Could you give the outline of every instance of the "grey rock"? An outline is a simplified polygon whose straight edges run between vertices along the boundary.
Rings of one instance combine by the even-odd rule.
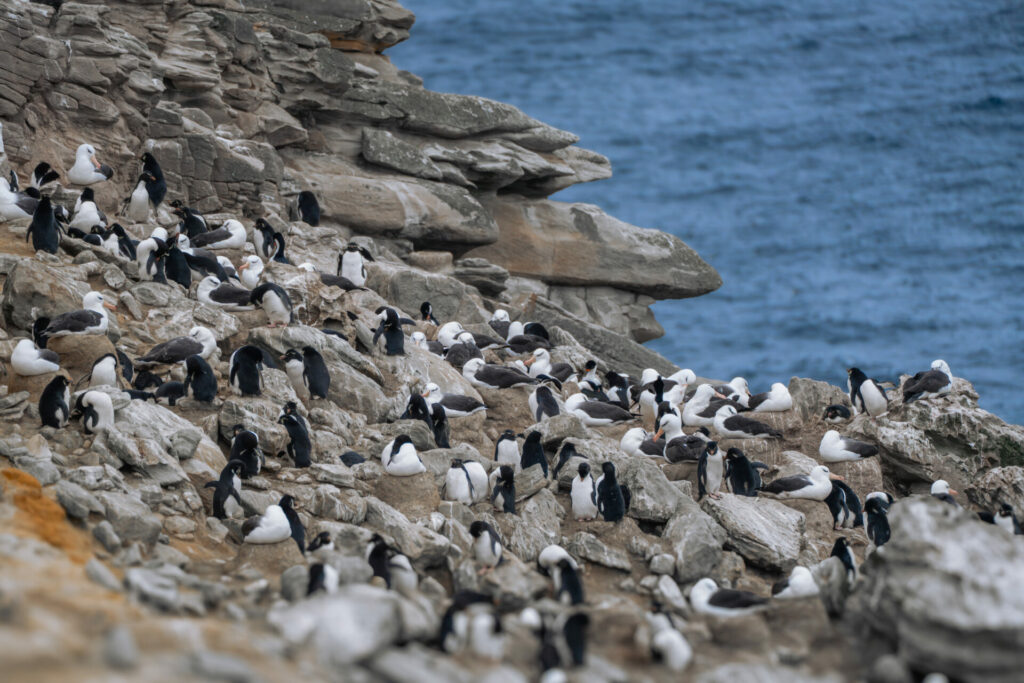
[[[837,617],[843,613],[846,600],[852,588],[848,580],[846,568],[838,558],[829,557],[815,565],[808,567],[819,588],[819,594],[824,605],[829,614]]]
[[[449,543],[444,537],[425,527],[412,523],[396,509],[374,497],[370,496],[365,499],[367,507],[365,522],[367,526],[393,538],[396,546],[401,552],[408,556],[415,566],[425,568],[436,566],[444,560]]]
[[[130,495],[108,491],[97,493],[97,497],[103,505],[107,519],[112,525],[114,530],[121,539],[128,542],[137,540],[149,544],[155,542],[162,528],[162,522],[159,516],[151,512],[145,504]]]
[[[990,511],[997,511],[1001,503],[1006,503],[1013,507],[1019,519],[1024,519],[1024,467],[1012,465],[1004,467],[997,467],[981,474],[965,487],[965,492],[971,501],[983,509]]]
[[[630,507],[627,514],[637,519],[661,523],[667,522],[676,512],[683,494],[667,480],[661,469],[651,460],[642,459],[633,461],[631,466],[622,468],[619,478],[620,482],[628,487],[631,494]]]
[[[14,459],[16,466],[34,477],[44,486],[48,486],[58,482],[61,477],[59,469],[50,461],[30,456],[21,456]]]
[[[706,498],[701,502],[702,509],[720,524],[728,534],[727,546],[737,552],[750,563],[770,571],[788,572],[796,565],[803,546],[805,523],[803,514],[779,502],[759,497],[749,497],[725,494],[719,499]]]
[[[973,514],[928,497],[903,499],[890,508],[891,540],[868,559],[863,569],[863,583],[847,602],[847,615],[897,651],[902,659],[915,669],[944,672],[949,676],[967,680],[1014,681],[1024,665],[1024,596],[1007,577],[1019,575],[1024,559],[1024,546],[1000,529],[977,520]]]
[[[295,565],[285,570],[281,576],[281,593],[282,597],[290,602],[295,602],[306,596],[309,580],[309,568],[305,565]]]
[[[130,568],[125,573],[125,585],[136,599],[168,612],[175,612],[181,608],[181,597],[175,580],[154,570],[141,568]]]
[[[684,498],[677,514],[667,523],[662,535],[664,539],[672,544],[672,553],[675,558],[675,580],[681,584],[691,583],[707,575],[718,563],[727,534],[723,528],[708,515],[695,503]]]
[[[121,583],[117,578],[104,564],[94,557],[87,562],[85,570],[87,577],[95,583],[113,592],[119,592],[123,589]]]
[[[595,536],[587,532],[578,532],[569,539],[564,548],[574,556],[607,567],[624,571],[631,571],[631,565],[628,555],[619,549],[606,545]]]
[[[109,667],[120,670],[129,670],[134,668],[138,665],[140,654],[133,635],[127,627],[121,626],[114,626],[106,635],[104,639],[103,650],[104,659]]]
[[[232,655],[204,650],[199,650],[191,655],[191,670],[198,677],[205,680],[227,681],[231,683],[247,683],[258,680],[257,676],[243,659]]]
[[[671,554],[663,553],[652,556],[649,564],[650,570],[653,574],[662,575],[672,575],[675,568],[675,559]]]
[[[355,478],[351,471],[347,466],[340,464],[314,463],[310,468],[310,472],[317,481],[344,488],[353,488],[355,485]]]
[[[485,296],[496,297],[505,291],[509,274],[508,270],[483,258],[464,258],[454,262],[454,277],[466,284],[477,289]]]
[[[113,553],[121,547],[121,540],[115,531],[113,526],[109,521],[105,520],[97,524],[93,529],[93,535],[109,553]]]
[[[768,666],[757,664],[748,664],[730,663],[721,665],[709,671],[704,672],[697,677],[697,683],[839,683],[843,680],[842,676],[829,674],[822,676],[813,676],[788,667]]]

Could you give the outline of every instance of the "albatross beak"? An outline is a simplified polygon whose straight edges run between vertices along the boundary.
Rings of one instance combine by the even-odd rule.
[[[661,437],[663,435],[664,431],[663,429],[659,428],[653,438],[653,441],[658,441]]]
[[[116,305],[113,304],[107,301],[103,302],[103,306],[109,310],[114,311],[116,311]]]
[[[953,489],[949,489],[949,493],[952,495],[958,495],[958,493],[957,491]]]
[[[244,270],[250,267],[249,263],[248,261],[241,263],[238,269],[239,272]]]
[[[101,170],[101,165],[97,160],[95,156],[91,156],[90,158],[94,166],[97,170]]]
[[[829,477],[832,480],[841,481],[845,481],[845,479],[841,476],[830,472]]]
[[[524,360],[524,364],[528,367],[534,363],[536,358],[532,356],[525,361]]]
[[[420,395],[425,398],[429,396],[431,392],[429,391],[427,391]]]

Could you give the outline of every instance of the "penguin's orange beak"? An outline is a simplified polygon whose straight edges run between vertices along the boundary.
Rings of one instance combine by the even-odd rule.
[[[113,304],[109,302],[104,301],[103,306],[109,310],[114,311],[116,311],[116,305]]]

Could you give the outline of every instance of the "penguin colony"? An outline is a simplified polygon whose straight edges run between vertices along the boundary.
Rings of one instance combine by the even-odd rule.
[[[466,330],[460,322],[440,320],[432,303],[424,301],[417,321],[389,304],[348,314],[351,322],[363,315],[374,321],[369,341],[320,321],[323,347],[305,345],[279,353],[252,343],[229,348],[203,325],[155,344],[133,359],[121,349],[96,359],[86,376],[70,378],[47,343],[68,335],[106,334],[116,302],[93,290],[82,297],[82,308],[37,318],[28,337],[17,342],[11,356],[11,370],[22,377],[52,376],[37,401],[40,424],[64,430],[77,420],[87,436],[118,429],[113,397],[123,389],[134,400],[152,400],[176,409],[183,400],[211,406],[229,395],[268,397],[265,371],[281,368],[299,401],[282,401],[277,422],[288,436],[281,444],[267,444],[246,424],[232,426],[226,467],[204,487],[213,491],[207,514],[221,520],[241,520],[233,541],[257,546],[293,542],[309,562],[308,596],[334,593],[340,586],[332,535],[324,531],[309,539],[294,497],[286,494],[260,511],[245,503],[247,482],[264,475],[269,448],[278,461],[300,469],[331,460],[352,468],[365,467],[368,459],[355,451],[318,453],[307,418],[316,406],[343,391],[321,352],[338,342],[369,358],[424,353],[438,355],[473,386],[487,391],[488,400],[446,391],[434,380],[412,388],[400,419],[424,421],[436,449],[451,449],[451,422],[486,414],[509,388],[528,386],[527,409],[535,424],[522,432],[506,427],[497,439],[491,464],[468,457],[449,458],[440,489],[442,501],[463,506],[471,514],[520,515],[525,502],[516,496],[520,478],[531,472],[556,491],[567,491],[566,506],[576,522],[617,525],[629,514],[633,494],[613,461],[595,459],[568,440],[556,445],[545,441],[544,422],[568,414],[589,428],[617,430],[622,457],[669,467],[690,463],[697,473],[697,500],[736,496],[819,501],[827,505],[837,536],[832,550],[852,584],[859,572],[846,530],[858,529],[870,550],[879,551],[891,537],[887,514],[897,502],[889,492],[856,492],[827,466],[878,456],[878,446],[841,435],[842,426],[860,412],[882,422],[895,407],[882,384],[855,367],[848,369],[850,405],[825,405],[821,420],[830,425],[818,449],[823,463],[802,473],[768,479],[769,466],[746,455],[738,445],[785,438],[764,416],[793,409],[788,387],[776,382],[765,392],[753,395],[742,376],[722,385],[698,380],[691,369],[664,376],[648,368],[638,379],[610,369],[601,374],[594,359],[579,366],[553,358],[559,351],[543,324],[513,320],[507,310],[494,310],[489,334]],[[45,162],[35,167],[27,189],[20,192],[16,176],[0,179],[0,221],[29,219],[25,238],[35,250],[61,256],[62,240],[81,240],[137,263],[139,280],[167,284],[175,293],[227,312],[262,311],[268,328],[290,327],[308,302],[293,301],[291,281],[271,282],[268,265],[287,265],[300,274],[319,272],[311,263],[292,265],[286,255],[286,235],[259,217],[249,229],[238,219],[211,226],[199,211],[174,201],[166,212],[167,185],[157,160],[148,152],[141,155],[136,185],[116,214],[134,227],[130,232],[100,209],[95,190],[115,174],[97,159],[97,150],[88,143],[80,145],[66,179],[83,189],[73,209],[56,205],[46,193],[61,177]],[[513,610],[496,603],[493,593],[454,591],[439,626],[436,646],[449,653],[467,652],[497,662],[505,656],[504,622],[517,624],[537,638],[541,680],[554,680],[587,662],[588,600],[586,564],[558,544],[541,550],[534,570],[551,580],[549,595],[559,608],[541,605]],[[689,607],[696,613],[725,619],[761,610],[778,600],[815,598],[820,590],[809,568],[796,566],[766,596],[722,586],[709,576],[700,579],[689,589]],[[695,655],[677,615],[654,602],[637,640],[671,672],[684,671]],[[398,540],[374,534],[364,552],[375,584],[409,597],[419,595],[420,573],[398,547]],[[469,523],[469,552],[480,578],[500,574],[502,564],[515,561],[489,515]],[[321,284],[349,293],[365,291],[375,258],[365,246],[351,241],[336,257],[337,273],[318,273]],[[379,463],[387,477],[434,476],[409,433],[398,433],[380,452]],[[905,379],[901,389],[903,403],[939,400],[953,390],[953,372],[938,359],[928,369]],[[1012,534],[1022,534],[1015,510],[1003,501],[997,510],[979,512],[977,517]],[[315,193],[302,191],[296,210],[308,226],[319,226],[322,214]],[[958,507],[955,491],[941,480],[931,485],[932,497]],[[217,252],[253,251],[235,262]],[[174,215],[171,227],[156,226],[158,217]],[[215,369],[220,356],[227,358],[227,373]]]

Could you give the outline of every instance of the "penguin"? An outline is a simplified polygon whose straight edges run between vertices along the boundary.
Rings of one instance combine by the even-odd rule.
[[[615,465],[608,460],[602,464],[603,476],[596,482],[597,500],[597,508],[606,522],[617,522],[623,519],[629,504],[628,490],[625,486],[621,486],[617,483]]]
[[[545,480],[549,478],[549,469],[548,462],[541,443],[542,434],[538,431],[533,431],[527,436],[523,446],[522,454],[520,462],[520,469],[525,470],[534,465],[538,464],[541,466]]]
[[[136,247],[136,260],[139,271],[139,279],[145,281],[155,281],[160,282],[167,279],[163,267],[164,258],[160,255],[167,250],[166,241],[158,237],[151,236],[141,241]]]
[[[287,446],[287,453],[291,457],[296,468],[303,468],[311,466],[311,444],[308,431],[299,417],[293,414],[285,414],[277,421],[285,426],[290,440]]]
[[[143,391],[132,389],[126,389],[125,391],[129,396],[131,400],[152,400],[156,403],[156,397],[153,392]]]
[[[439,448],[451,448],[450,441],[450,425],[448,421],[445,409],[441,403],[434,403],[431,407],[431,427],[435,445]]]
[[[552,471],[553,477],[557,479],[562,468],[566,463],[574,457],[583,457],[576,451],[575,446],[572,442],[564,441],[557,457],[556,463]]]
[[[185,359],[186,375],[183,386],[186,395],[190,395],[195,400],[208,403],[212,402],[216,397],[217,391],[217,380],[210,365],[200,355],[192,355]]]
[[[311,565],[309,571],[309,577],[307,587],[307,597],[321,591],[327,594],[332,594],[337,592],[340,578],[337,570],[329,564],[324,562],[319,562]]]
[[[421,321],[429,322],[436,326],[441,325],[433,313],[432,306],[429,301],[425,301],[420,305]]]
[[[308,426],[305,420],[299,412],[297,403],[293,401],[287,401],[282,408],[281,414],[278,417],[278,419],[286,415],[291,415],[295,416],[301,425],[308,430]]]
[[[888,401],[884,390],[875,379],[869,379],[859,368],[851,367],[848,371],[848,388],[851,402],[855,413],[867,413],[874,418],[887,413]]]
[[[392,551],[382,537],[378,534],[374,534],[369,543],[366,557],[373,573],[373,577],[382,579],[388,589],[391,587],[391,579],[389,563]]]
[[[373,257],[366,248],[350,242],[344,251],[339,254],[338,261],[337,275],[345,277],[358,287],[365,285],[367,275],[365,267],[365,261],[374,261]]]
[[[296,349],[289,349],[280,358],[284,363],[284,369],[297,396],[305,400],[310,397],[308,385],[308,381],[305,375],[305,366],[302,354]]]
[[[541,384],[535,389],[528,398],[528,403],[531,414],[537,422],[541,422],[543,419],[557,416],[560,412],[558,404],[552,391],[548,386]]]
[[[141,370],[135,377],[132,386],[137,390],[142,391],[151,388],[159,387],[165,382],[160,376],[148,370]]]
[[[1012,507],[1008,503],[1002,503],[998,512],[994,514],[992,523],[1009,533],[1013,535],[1022,535],[1024,533]]]
[[[725,455],[726,467],[725,479],[726,477],[730,490],[736,495],[751,497],[757,496],[757,491],[761,486],[761,478],[757,469],[764,469],[768,467],[763,463],[750,461],[739,448],[731,447]]]
[[[452,460],[441,490],[442,500],[455,501],[470,505],[485,498],[488,493],[488,479],[485,471],[479,463],[456,458]]]
[[[317,534],[307,546],[307,552],[315,558],[323,560],[331,553],[335,550],[334,542],[329,532],[324,531]]]
[[[284,289],[272,282],[265,282],[251,291],[250,296],[250,303],[258,304],[264,311],[268,319],[268,327],[274,328],[279,325],[286,326],[292,322],[294,317],[291,300]]]
[[[49,163],[44,161],[37,164],[33,171],[30,183],[30,187],[37,190],[40,190],[59,179],[60,175]],[[16,183],[11,185],[13,190],[17,190]],[[16,177],[12,171],[12,180],[16,180]],[[0,149],[0,156],[2,156],[2,149]]]
[[[489,523],[477,519],[470,526],[470,535],[475,539],[473,545],[474,559],[480,567],[477,574],[484,574],[489,572],[501,562],[503,549],[499,535]]]
[[[34,251],[44,251],[51,254],[57,254],[59,243],[59,228],[49,197],[43,197],[36,207],[30,224],[26,233],[26,241],[31,237]]]
[[[278,263],[291,264],[285,254],[285,239],[281,232],[275,231],[272,237],[272,242],[274,251],[271,260]]]
[[[839,558],[846,570],[848,585],[852,585],[857,577],[858,571],[855,556],[845,537],[840,536],[834,543],[830,556]]]
[[[826,407],[823,416],[824,421],[834,424],[841,424],[853,418],[849,408],[840,404],[833,404]]]
[[[322,355],[314,348],[308,345],[303,347],[301,354],[295,349],[291,349],[281,358],[286,360],[285,369],[288,374],[297,393],[308,393],[310,397],[322,399],[327,398],[331,380],[330,374]]]
[[[457,654],[469,646],[474,634],[473,619],[478,606],[483,610],[489,610],[492,600],[491,596],[474,591],[462,590],[456,592],[452,597],[452,602],[446,610],[442,618],[438,640],[442,650],[450,654]]]
[[[245,345],[233,352],[230,358],[229,383],[240,395],[261,395],[263,383],[261,371],[263,366],[263,353],[260,348],[250,345]]]
[[[691,662],[693,657],[693,648],[679,630],[674,627],[669,616],[663,613],[657,612],[646,616],[651,633],[649,647],[653,661],[662,662],[669,671],[677,673],[685,670]]]
[[[865,526],[865,532],[873,547],[880,547],[890,540],[891,531],[887,516],[887,508],[879,497],[872,498],[868,497],[864,509],[866,519]]]
[[[222,520],[235,516],[235,513],[242,510],[242,502],[240,496],[241,480],[239,475],[245,464],[237,460],[231,460],[222,470],[218,480],[207,482],[203,488],[215,488],[214,493],[212,507],[214,517]]]
[[[381,306],[376,309],[375,313],[379,319],[379,324],[373,336],[373,345],[377,344],[379,338],[383,333],[385,340],[385,350],[387,356],[404,355],[404,333],[400,325],[407,324],[414,324],[414,321],[399,316],[395,309],[385,306]]]
[[[361,463],[365,462],[365,457],[354,451],[347,451],[339,457],[342,463],[351,468]]]
[[[724,468],[722,454],[715,441],[711,441],[706,444],[705,451],[698,462],[698,502],[706,495],[715,499],[720,498],[719,490],[723,479]]]
[[[155,179],[149,174],[144,172],[138,176],[136,186],[130,195],[124,199],[118,216],[126,216],[133,223],[143,223],[147,221],[150,215],[151,207],[150,197],[146,185]]]
[[[69,381],[66,376],[58,374],[47,384],[40,396],[38,408],[42,425],[59,429],[67,425],[70,413],[70,398]]]
[[[263,463],[264,457],[259,445],[259,437],[255,432],[246,429],[240,424],[233,427],[233,435],[229,461],[240,460],[244,466],[240,474],[243,480],[259,474]]]
[[[379,534],[374,534],[370,541],[367,551],[366,559],[372,570],[374,578],[380,578],[384,583],[386,587],[407,596],[411,594],[417,588],[418,578],[407,557],[398,551],[390,548]]]
[[[176,202],[172,212],[181,219],[179,230],[183,233],[190,239],[194,238],[208,231],[208,226],[205,219],[202,214],[189,207],[182,206]]]
[[[107,223],[107,218],[104,213],[100,211],[95,201],[94,191],[90,188],[86,188],[82,192],[75,205],[72,219],[69,225],[70,228],[76,228],[80,230],[93,230],[96,225],[105,230]]]
[[[116,349],[117,358],[117,362],[120,369],[121,375],[126,383],[130,385],[134,375],[134,364],[124,351],[119,348]]]
[[[491,498],[492,505],[496,510],[510,514],[516,514],[515,504],[516,494],[514,479],[515,472],[512,466],[508,465],[500,465],[498,477],[493,487]]]
[[[265,261],[270,261],[274,255],[276,248],[274,241],[275,230],[264,218],[260,218],[255,221],[253,232],[253,241],[258,257]]]
[[[185,397],[186,391],[183,382],[175,381],[170,381],[161,384],[154,393],[154,397],[157,403],[164,405],[176,406],[178,400]]]
[[[386,473],[395,476],[412,476],[427,471],[408,435],[402,434],[395,438],[382,455],[382,459]]]
[[[101,430],[112,428],[114,423],[114,410],[110,396],[104,392],[92,390],[88,390],[76,397],[76,411],[82,415],[83,428],[86,434],[94,434]]]
[[[843,480],[832,480],[833,494],[838,490],[842,492],[841,497],[841,517],[837,515],[837,511],[829,502],[830,497],[825,500],[833,514],[834,523],[843,528],[854,528],[863,525],[863,510],[859,499],[854,491]]]
[[[517,434],[510,429],[506,429],[498,438],[495,445],[495,450],[494,459],[498,465],[508,465],[513,467],[516,472],[521,468],[521,458],[517,438]]]
[[[178,284],[187,290],[190,289],[193,277],[191,268],[185,254],[182,251],[174,242],[166,243],[163,248],[159,249],[158,258],[162,256],[165,278]]]
[[[553,574],[555,598],[559,602],[565,605],[578,605],[584,603],[584,592],[582,582],[576,567],[569,559],[563,558],[557,564],[558,571]]]
[[[864,503],[866,508],[867,502],[873,499],[878,499],[884,510],[888,511],[889,508],[895,501],[894,497],[888,493],[880,491],[876,491],[866,495]]]
[[[547,546],[538,554],[537,561],[537,568],[540,573],[545,576],[552,576],[557,575],[559,562],[563,559],[567,559],[571,564],[574,569],[578,569],[577,563],[567,551],[560,546],[552,544]]]
[[[291,538],[295,541],[301,553],[305,554],[305,530],[293,507],[294,499],[289,495],[284,495],[277,505],[269,505],[262,516],[255,516],[246,520],[242,527],[243,542],[254,544],[269,544],[278,543]]]
[[[433,428],[433,423],[429,405],[424,397],[416,391],[412,392],[408,401],[404,412],[400,415],[399,419],[423,420],[429,427]]]
[[[591,474],[590,463],[584,462],[578,465],[578,476],[573,478],[571,485],[571,499],[573,516],[578,521],[585,521],[595,519],[598,513],[597,498],[597,489]]]
[[[149,176],[149,180],[146,185],[149,201],[154,211],[158,208],[165,198],[167,191],[166,183],[162,169],[153,155],[149,152],[145,152],[141,157],[142,165],[142,171]]]
[[[116,388],[120,387],[118,379],[119,377],[117,355],[113,353],[106,353],[94,362],[91,371],[88,376],[90,388],[101,386],[110,386]]]
[[[299,193],[297,200],[297,209],[302,221],[313,227],[319,226],[321,214],[320,206],[316,197],[312,191],[304,190]]]

